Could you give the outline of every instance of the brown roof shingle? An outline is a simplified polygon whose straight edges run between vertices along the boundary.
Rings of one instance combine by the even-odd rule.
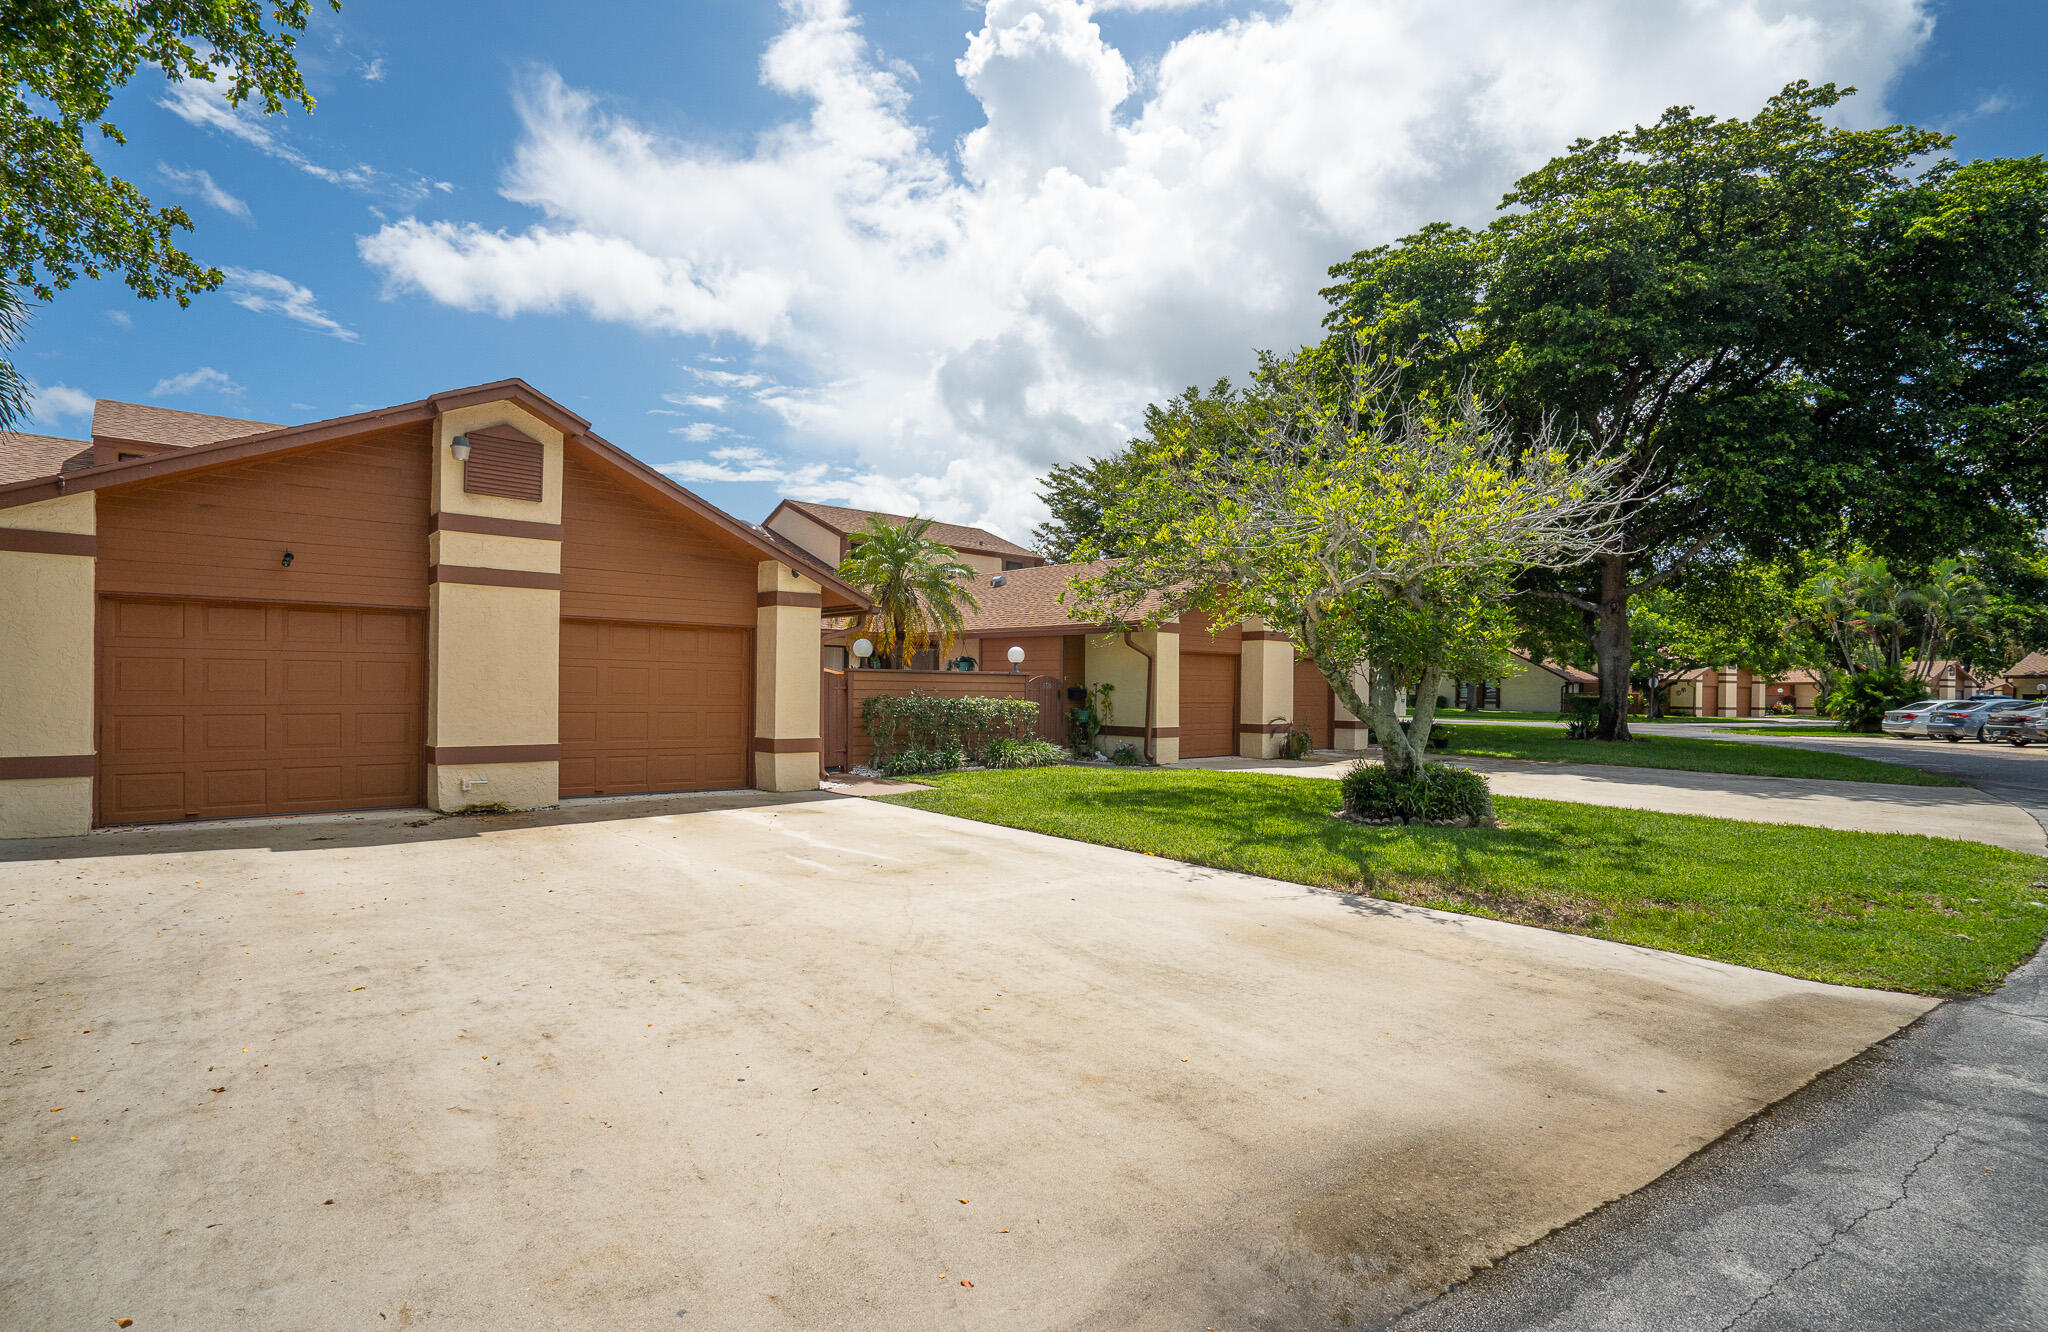
[[[2039,650],[2032,653],[2003,673],[2008,678],[2033,677],[2048,676],[2048,650]]]
[[[88,441],[20,432],[0,432],[0,483],[47,476],[66,471],[74,471],[92,465],[93,445]]]
[[[1058,599],[1074,578],[1098,574],[1111,563],[1106,560],[1083,564],[1042,565],[1003,573],[1004,585],[998,588],[979,581],[971,586],[982,607],[967,614],[963,635],[1033,628],[1068,627],[1077,631],[1095,622],[1081,618]],[[1142,603],[1140,613],[1156,609],[1161,601],[1156,593]]]
[[[278,424],[171,409],[99,398],[95,404],[91,431],[95,439],[122,440],[178,447],[192,447],[283,428]]]
[[[927,533],[929,537],[950,546],[988,553],[1038,559],[1037,553],[981,528],[933,521]],[[913,517],[795,500],[784,500],[788,507],[814,519],[840,535],[855,533],[865,526],[870,517],[878,517],[892,527],[913,521]]]

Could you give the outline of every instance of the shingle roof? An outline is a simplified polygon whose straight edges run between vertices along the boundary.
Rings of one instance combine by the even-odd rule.
[[[1578,683],[1597,683],[1598,676],[1578,668],[1537,658],[1533,658],[1519,651],[1511,651],[1511,655],[1534,666],[1545,670],[1568,681]]]
[[[2004,672],[2007,678],[2048,676],[2048,650],[2040,650],[2034,652]]]
[[[277,424],[101,399],[95,402],[91,434],[97,439],[122,440],[179,447],[192,447],[283,428]]]
[[[1081,617],[1058,599],[1074,578],[1097,575],[1111,563],[1105,560],[1084,564],[1043,565],[1010,571],[1002,575],[1005,581],[1000,588],[981,580],[971,586],[982,608],[968,612],[962,635],[1030,628],[1072,625],[1076,630],[1095,622]],[[1154,593],[1138,608],[1141,614],[1159,606],[1159,597]]]
[[[0,483],[46,476],[65,471],[74,471],[92,464],[93,446],[89,441],[18,432],[0,432]]]
[[[865,526],[871,517],[876,517],[891,526],[899,526],[914,520],[910,516],[786,499],[783,503],[841,535],[853,534]],[[963,525],[933,521],[927,533],[931,538],[950,546],[1001,555],[1038,558],[1037,553],[984,529]]]

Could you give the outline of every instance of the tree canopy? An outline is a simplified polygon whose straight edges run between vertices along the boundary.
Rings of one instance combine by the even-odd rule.
[[[95,157],[87,136],[124,145],[126,137],[106,116],[114,94],[146,63],[172,81],[199,80],[218,84],[229,106],[253,102],[269,115],[283,112],[289,103],[313,110],[293,50],[310,17],[310,0],[153,0],[129,5],[98,0],[35,0],[11,5],[0,31],[0,212],[0,282],[45,302],[79,278],[118,273],[139,297],[188,303],[191,295],[219,287],[222,273],[202,265],[178,247],[176,234],[193,226],[180,206],[157,208],[135,185],[108,172]],[[26,408],[26,391],[11,366],[0,388],[0,428],[16,424]]]
[[[1937,555],[1991,532],[2011,533],[2048,518],[2048,461],[2040,444],[2048,417],[2048,164],[2038,157],[1959,163],[1942,157],[1948,137],[1905,125],[1851,131],[1823,119],[1851,91],[1795,82],[1748,120],[1720,119],[1675,107],[1653,125],[1582,141],[1515,184],[1497,221],[1477,231],[1441,222],[1337,265],[1326,295],[1333,343],[1363,335],[1410,351],[1400,384],[1405,392],[1476,382],[1524,433],[1556,413],[1586,449],[1620,453],[1639,502],[1609,548],[1576,569],[1524,579],[1525,592],[1560,600],[1589,620],[1601,683],[1601,735],[1626,737],[1631,605],[1700,560],[1775,555],[1852,531],[1881,550]]]
[[[980,606],[967,584],[976,578],[975,570],[961,561],[954,549],[928,536],[933,520],[919,517],[895,525],[872,513],[863,528],[849,537],[850,548],[839,567],[839,574],[867,595],[873,604],[858,620],[858,629],[873,638],[877,653],[892,666],[901,669],[910,655],[928,645],[943,653],[964,625],[966,611]]]

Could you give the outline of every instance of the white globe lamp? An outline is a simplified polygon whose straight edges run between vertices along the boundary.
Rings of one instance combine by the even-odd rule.
[[[1026,655],[1025,650],[1019,645],[1013,645],[1006,652],[1006,658],[1011,663],[1013,673],[1017,673]]]
[[[874,647],[871,641],[865,637],[857,638],[851,646],[851,650],[860,665],[864,666],[866,661],[873,653]]]

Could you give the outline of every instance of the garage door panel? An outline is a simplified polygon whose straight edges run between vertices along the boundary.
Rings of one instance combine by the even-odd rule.
[[[1234,654],[1182,653],[1180,660],[1180,755],[1184,758],[1224,756],[1236,753],[1239,658]]]
[[[561,636],[561,789],[564,796],[720,788],[744,785],[750,729],[751,639],[745,630],[666,625],[564,621]]]
[[[103,824],[405,805],[420,800],[424,766],[424,617],[417,613],[323,607],[108,600],[101,654],[99,814]]]

